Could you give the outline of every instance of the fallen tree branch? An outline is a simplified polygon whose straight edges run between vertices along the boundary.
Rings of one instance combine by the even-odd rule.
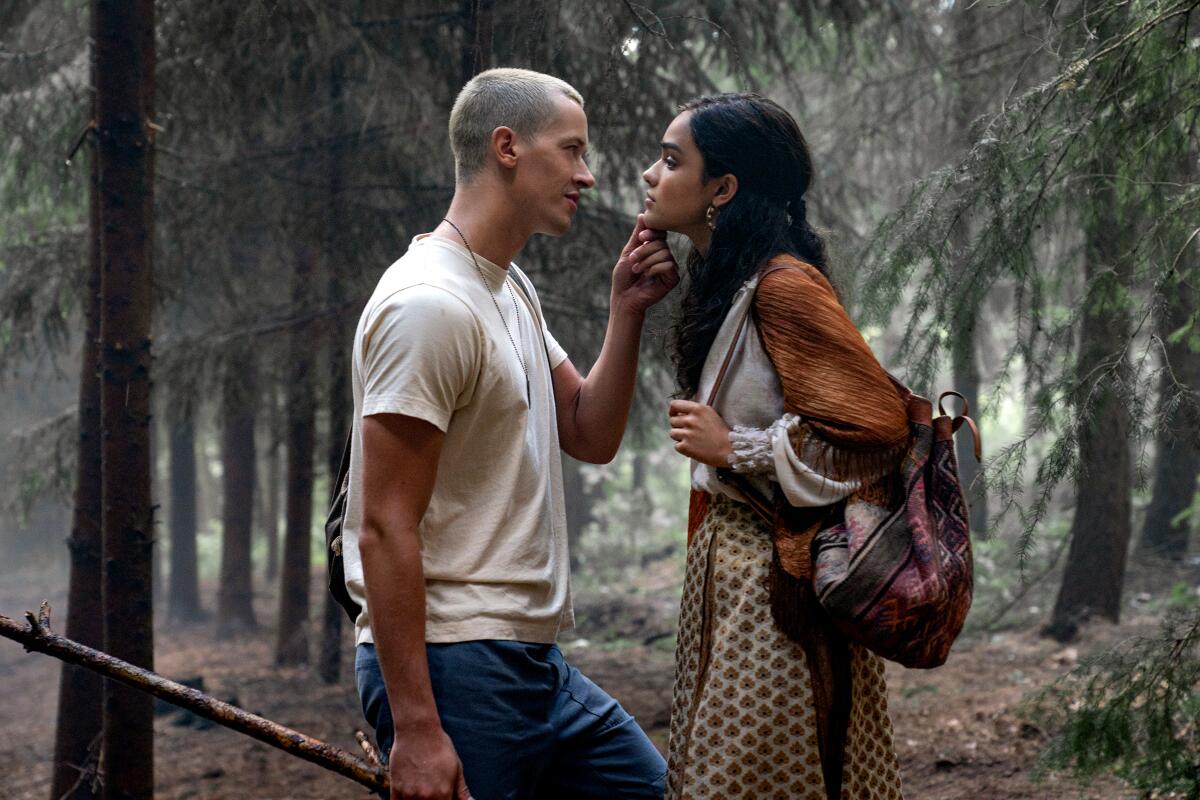
[[[54,633],[50,629],[50,606],[44,601],[37,615],[26,611],[28,626],[0,614],[0,635],[21,643],[27,651],[38,652],[90,669],[110,679],[151,694],[199,715],[355,781],[373,790],[384,791],[389,787],[387,772],[377,763],[371,764],[346,751],[224,702],[196,689],[190,688]]]

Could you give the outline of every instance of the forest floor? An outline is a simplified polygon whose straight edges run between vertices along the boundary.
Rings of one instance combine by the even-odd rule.
[[[1083,785],[1054,772],[1035,780],[1032,769],[1050,734],[1019,714],[1026,697],[1070,670],[1081,659],[1131,636],[1153,633],[1162,614],[1150,612],[1152,602],[1141,612],[1129,611],[1120,625],[1092,624],[1069,646],[1060,645],[1029,630],[964,636],[946,665],[933,671],[911,671],[888,664],[890,703],[906,796],[911,800],[943,800],[1003,798],[1137,798],[1138,793],[1110,778]],[[324,686],[309,668],[275,668],[271,663],[272,630],[223,642],[214,641],[210,625],[160,628],[156,634],[157,671],[176,679],[202,676],[207,690],[257,713],[357,753],[353,732],[363,725],[353,681],[352,653],[348,631],[341,682]],[[581,633],[562,642],[567,658],[615,696],[635,715],[661,749],[666,745],[672,675],[673,622],[676,611],[671,567],[665,566],[631,597],[582,594],[576,601]],[[156,797],[178,800],[368,797],[368,793],[340,777],[243,736],[175,710],[156,717]],[[25,654],[17,644],[0,641],[0,798],[7,800],[47,800],[58,681],[57,663],[39,654]],[[45,576],[33,572],[6,576],[0,584],[0,613],[16,617],[47,594]],[[274,597],[259,597],[260,620],[274,617]],[[52,604],[65,612],[62,590],[48,594]],[[1152,575],[1135,582],[1153,583]]]

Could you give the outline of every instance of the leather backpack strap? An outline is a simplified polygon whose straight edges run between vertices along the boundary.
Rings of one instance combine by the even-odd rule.
[[[716,399],[751,314],[754,300],[752,296],[748,307],[740,320],[732,341],[719,370],[705,405],[712,406]],[[756,294],[758,287],[768,275],[782,269],[800,269],[789,264],[776,264],[761,273],[755,286],[752,294]]]

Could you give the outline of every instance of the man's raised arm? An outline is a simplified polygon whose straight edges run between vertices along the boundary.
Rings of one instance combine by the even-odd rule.
[[[613,270],[609,321],[600,355],[585,380],[569,360],[561,363],[552,373],[560,442],[562,449],[573,458],[592,463],[606,463],[615,456],[623,436],[635,388],[639,346],[646,311],[678,284],[679,277],[675,261],[665,241],[665,233],[646,228],[641,215]]]

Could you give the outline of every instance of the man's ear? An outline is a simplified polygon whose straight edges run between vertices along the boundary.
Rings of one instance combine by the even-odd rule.
[[[511,169],[516,167],[517,161],[517,152],[516,133],[510,128],[503,125],[494,129],[491,135],[491,149],[499,164],[503,167]]]
[[[727,173],[719,178],[715,179],[717,184],[715,193],[711,202],[711,205],[718,208],[731,201],[736,194],[738,189],[738,181],[735,175],[731,173]]]

